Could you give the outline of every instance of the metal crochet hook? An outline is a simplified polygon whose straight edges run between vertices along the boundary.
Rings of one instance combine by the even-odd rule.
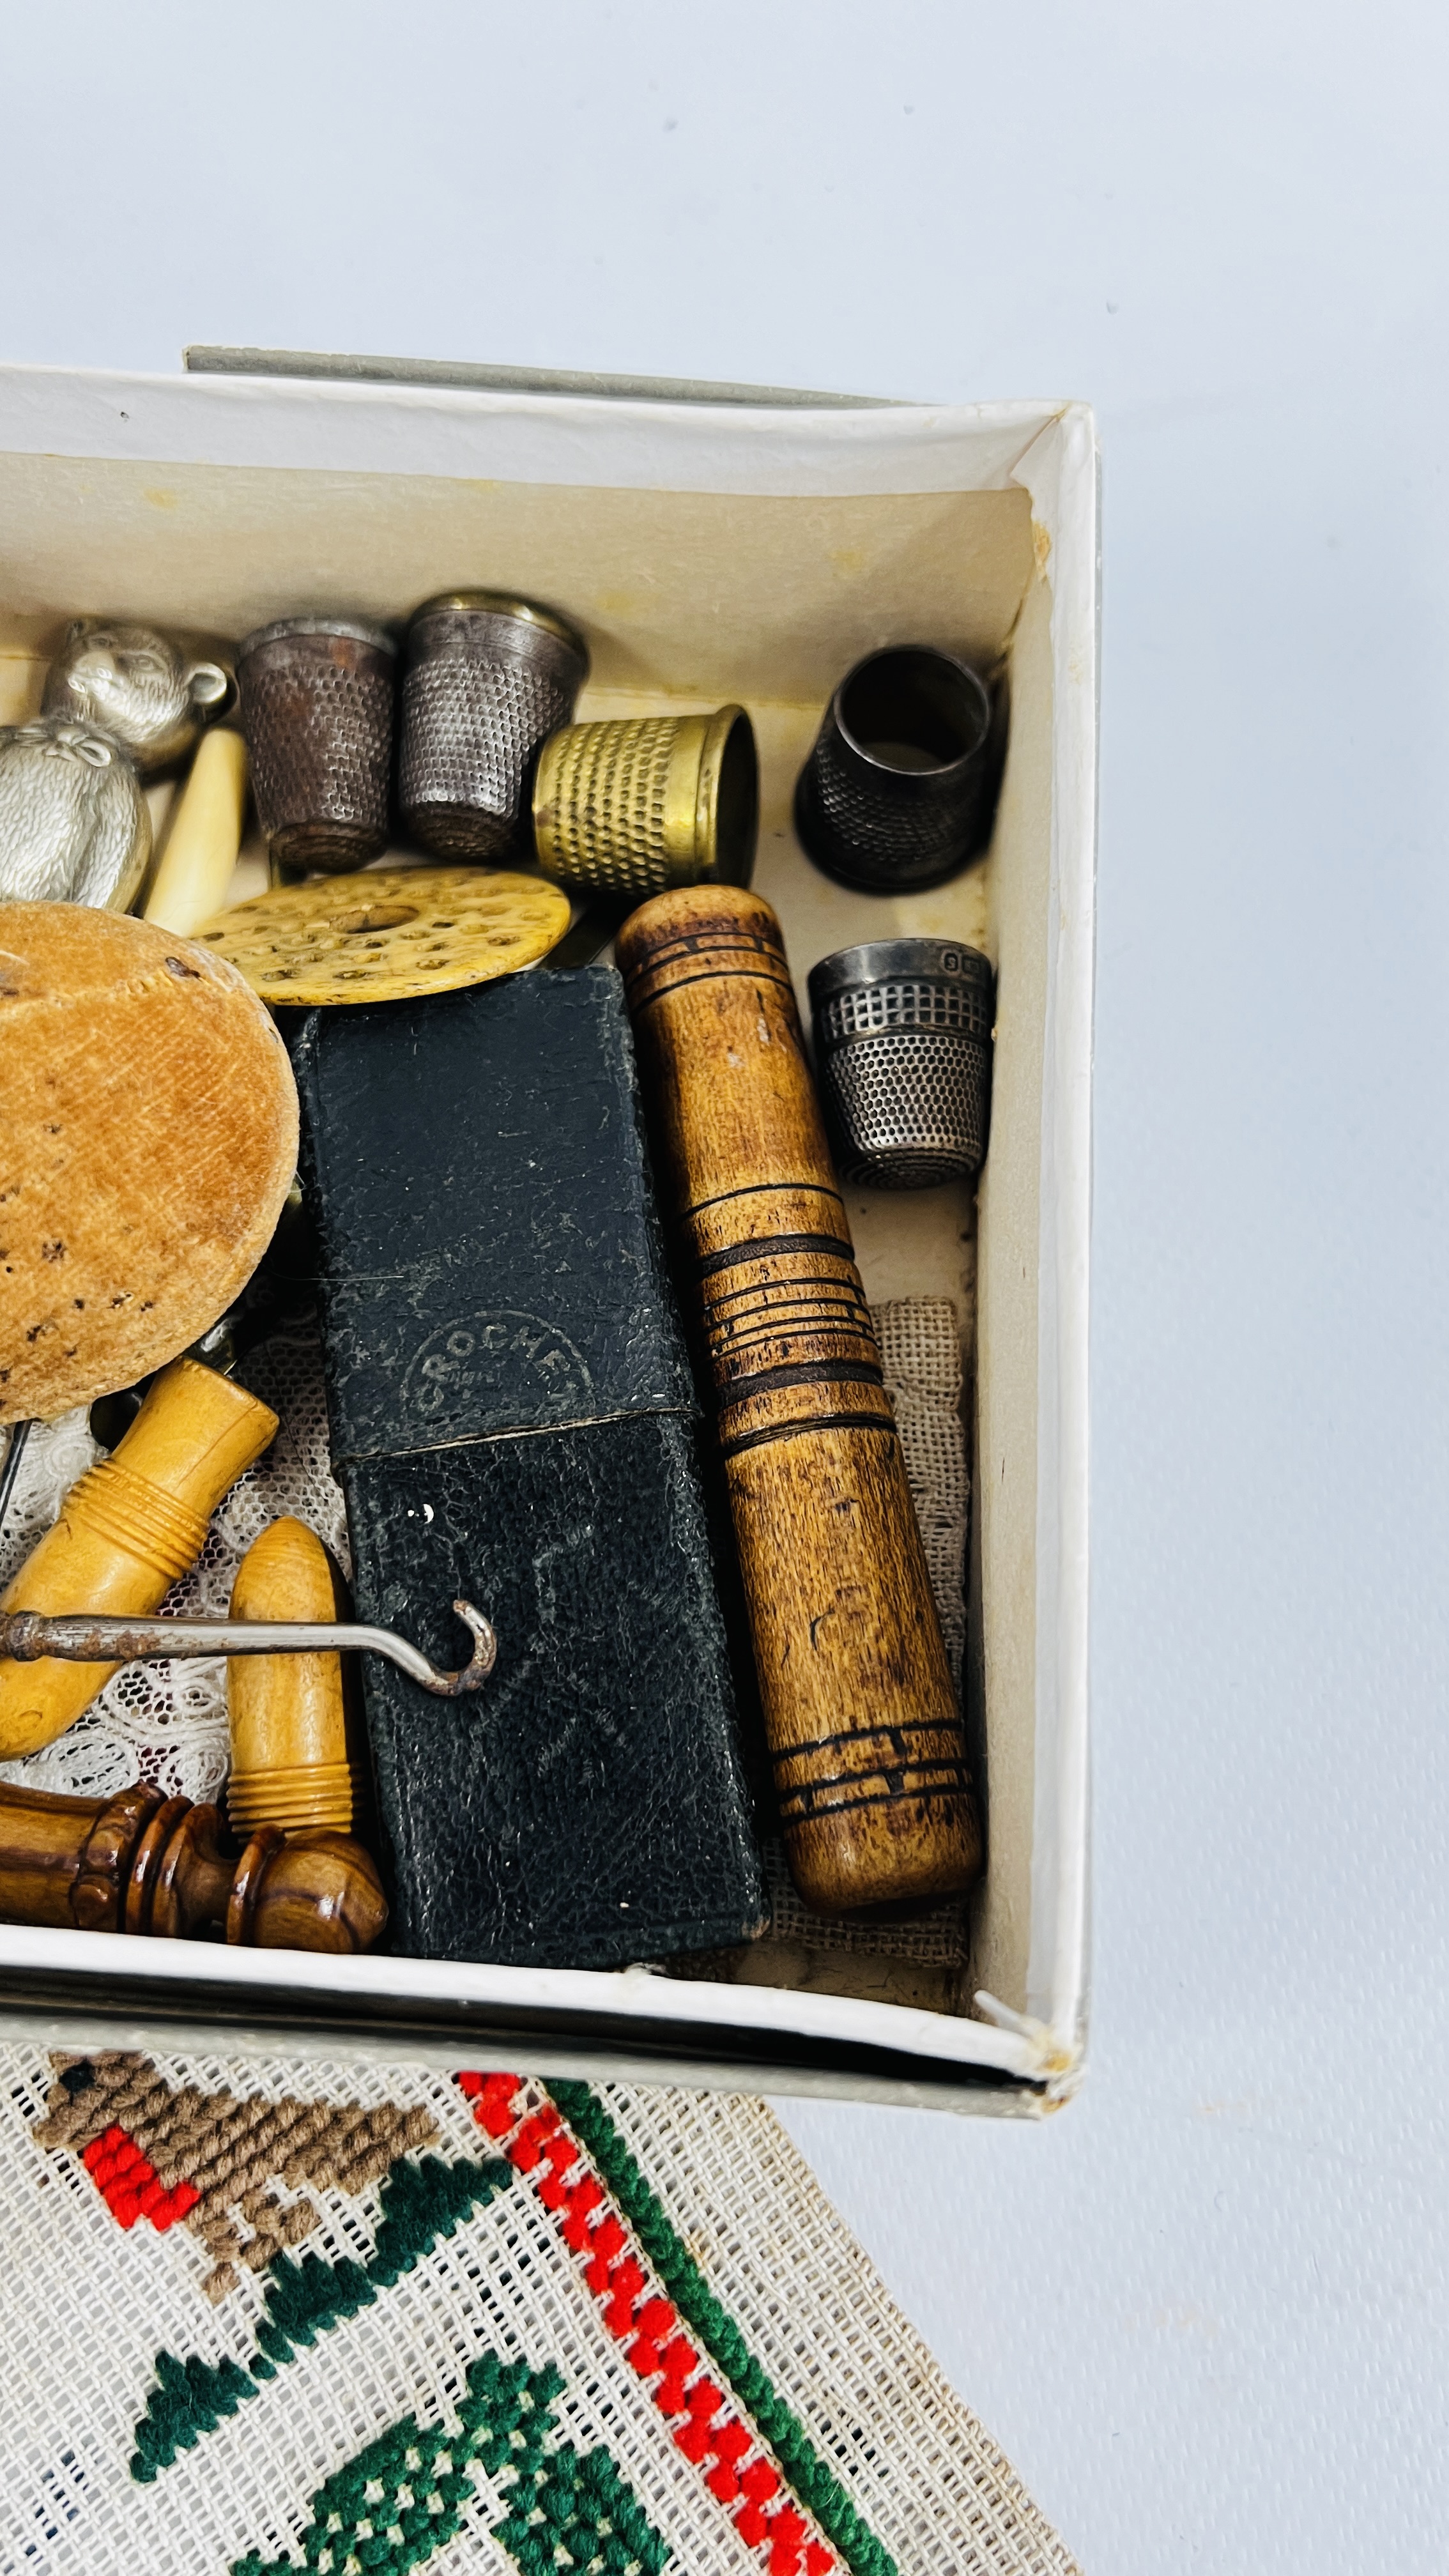
[[[335,1623],[296,1623],[152,1617],[128,1619],[19,1611],[0,1615],[0,1654],[22,1662],[52,1657],[75,1661],[123,1664],[146,1659],[355,1650],[383,1655],[433,1696],[456,1698],[477,1690],[493,1669],[498,1645],[492,1625],[472,1604],[458,1598],[452,1607],[476,1640],[467,1666],[455,1672],[438,1671],[417,1648],[392,1632],[376,1627]]]

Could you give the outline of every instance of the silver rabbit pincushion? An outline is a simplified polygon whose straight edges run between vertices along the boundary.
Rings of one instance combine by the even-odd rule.
[[[0,729],[0,900],[67,901],[125,912],[140,889],[151,855],[150,813],[134,767],[119,744],[93,727],[62,716],[44,715],[28,724]]]
[[[42,713],[97,728],[126,751],[143,779],[174,765],[192,748],[208,716],[218,711],[232,686],[228,671],[217,661],[197,657],[180,640],[143,625],[85,617],[73,620],[47,677]]]

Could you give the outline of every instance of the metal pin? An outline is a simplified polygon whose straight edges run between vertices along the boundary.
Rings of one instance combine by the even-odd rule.
[[[476,1644],[467,1666],[451,1673],[437,1670],[417,1648],[392,1632],[376,1627],[334,1623],[295,1623],[177,1618],[110,1618],[73,1614],[52,1616],[23,1610],[0,1616],[0,1654],[24,1662],[50,1657],[82,1662],[128,1663],[148,1659],[358,1650],[384,1656],[432,1695],[455,1698],[478,1689],[494,1667],[498,1643],[490,1622],[471,1604],[459,1598],[452,1607],[472,1633]]]
[[[34,1425],[29,1418],[12,1424],[3,1465],[0,1469],[0,1528],[2,1528],[15,1485],[30,1431]]]

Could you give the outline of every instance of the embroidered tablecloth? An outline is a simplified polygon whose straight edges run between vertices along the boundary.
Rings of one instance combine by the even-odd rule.
[[[1073,2563],[981,2426],[948,2387],[764,2103],[669,2089],[540,2082],[506,2073],[47,2052],[4,2045],[0,2145],[0,2569],[15,2576],[397,2576],[426,2565],[434,2576],[830,2576],[1073,2576]]]

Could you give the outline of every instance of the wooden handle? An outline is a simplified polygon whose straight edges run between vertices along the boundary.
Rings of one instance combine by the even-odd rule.
[[[228,1662],[228,1699],[232,1765],[226,1805],[233,1829],[242,1832],[268,1822],[291,1834],[309,1827],[351,1832],[357,1783],[354,1768],[360,1744],[356,1690],[347,1688],[340,1654],[326,1653],[235,1658]],[[237,1572],[230,1605],[233,1619],[308,1622],[351,1619],[346,1583],[319,1537],[296,1518],[282,1518],[269,1525],[247,1551]]]
[[[803,1898],[823,1913],[944,1895],[964,1888],[980,1866],[980,1837],[957,1710],[889,1399],[808,1067],[778,922],[768,903],[744,890],[699,887],[661,895],[632,915],[617,939],[661,1185],[677,1231],[680,1277],[715,1385],[718,1425],[787,1853]]]
[[[254,1396],[199,1363],[180,1358],[159,1374],[111,1459],[87,1471],[70,1490],[58,1519],[12,1578],[0,1609],[119,1615],[153,1612],[202,1551],[211,1514],[236,1479],[266,1448],[277,1430],[277,1417]],[[0,1658],[0,1758],[12,1759],[47,1745],[73,1723],[118,1668],[114,1663],[81,1664],[48,1657],[30,1664]]]
[[[241,734],[220,727],[202,737],[176,811],[143,917],[150,923],[188,937],[223,908],[241,847],[247,788],[247,755]]]
[[[370,1948],[385,1926],[388,1911],[375,1865],[361,1845],[336,1833],[318,1832],[287,1839],[273,1826],[259,1828],[238,1858],[223,1853],[218,1811],[139,1783],[108,1799],[71,1797],[0,1784],[0,1919],[33,1925],[181,1939],[223,1925],[228,1943],[353,1953]]]

